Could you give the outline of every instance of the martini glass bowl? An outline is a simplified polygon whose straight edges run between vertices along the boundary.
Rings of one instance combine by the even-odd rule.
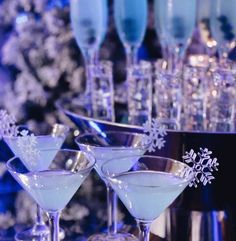
[[[134,156],[120,157],[113,156],[113,158],[102,165],[102,172],[107,181],[117,194],[130,213],[136,220],[140,231],[139,238],[140,241],[149,241],[151,223],[180,195],[190,182],[194,176],[194,173],[189,166],[181,162],[163,157],[151,156]],[[117,163],[119,163],[119,168],[117,168]]]
[[[93,168],[95,160],[90,154],[90,156],[82,152],[74,150],[68,150],[64,149],[57,152],[50,165],[47,170],[41,171],[30,171],[18,157],[11,158],[7,163],[7,169],[16,180],[32,197],[44,211],[46,211],[49,217],[51,233],[50,231],[50,241],[59,241],[59,221],[60,213],[70,200]],[[39,153],[43,153],[46,151],[42,151]],[[42,238],[41,240],[49,240]]]

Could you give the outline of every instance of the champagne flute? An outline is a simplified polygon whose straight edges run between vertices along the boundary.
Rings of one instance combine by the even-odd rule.
[[[207,56],[211,57],[215,56],[216,50],[217,50],[216,47],[217,44],[215,40],[213,39],[212,34],[210,29],[210,25],[211,5],[211,0],[198,0],[197,5],[197,20],[198,28],[200,39],[204,47],[204,51]]]
[[[137,64],[138,60],[137,56],[139,47],[142,43],[144,36],[146,28],[147,22],[147,13],[148,11],[147,0],[115,0],[114,5],[115,22],[119,37],[123,44],[125,48],[127,61],[127,68],[134,64]]]
[[[86,88],[85,92],[89,100],[91,93],[91,82],[89,70],[88,66],[91,64],[95,64],[97,60],[99,48],[105,37],[107,29],[108,9],[108,5],[107,0],[70,0],[70,12],[72,28],[75,36],[75,38],[79,47],[82,52],[85,61],[86,73]]]
[[[171,71],[178,70],[182,65],[185,53],[187,47],[195,27],[196,17],[196,0],[155,0],[155,16],[156,28],[157,32],[161,37],[161,44],[165,43],[164,44],[163,48],[168,48],[168,67]]]
[[[222,66],[226,64],[229,52],[235,47],[236,24],[236,17],[234,9],[236,8],[236,2],[233,0],[228,0],[226,1],[222,0],[212,0],[211,3],[211,14],[210,25],[213,37],[217,42],[217,45],[219,57],[219,62]]]

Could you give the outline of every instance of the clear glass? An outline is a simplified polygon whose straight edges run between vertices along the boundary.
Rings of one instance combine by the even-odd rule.
[[[189,130],[202,131],[206,129],[206,120],[207,100],[209,80],[210,76],[209,75],[209,69],[206,67],[200,67],[196,66],[186,65],[183,72],[183,118],[182,123],[184,129]]]
[[[57,151],[60,149],[68,134],[69,130],[67,126],[60,124],[55,124],[52,128],[50,134],[44,135],[36,136],[36,142],[37,140],[36,148],[41,152],[41,156],[39,156],[38,160],[32,160],[27,154],[22,152],[22,150],[19,146],[18,142],[20,137],[4,137],[4,140],[12,151],[14,155],[19,157],[27,168],[31,171],[38,171],[47,169],[50,165]],[[43,238],[48,237],[49,233],[49,230],[45,223],[43,219],[43,213],[40,207],[37,204],[37,211],[36,222],[32,228],[18,232],[15,236],[15,240],[40,240]],[[61,235],[64,235],[62,230]]]
[[[198,47],[198,53],[205,54],[210,58],[211,58],[215,57],[217,50],[217,42],[213,39],[210,27],[211,4],[211,0],[198,0],[197,3],[197,24],[199,36],[202,44],[202,48],[200,50]]]
[[[91,78],[92,92],[92,116],[95,118],[114,122],[115,120],[114,105],[114,92],[113,79],[112,62],[108,61],[102,61],[95,65],[90,65],[89,68]]]
[[[155,0],[154,10],[155,18],[155,24],[157,33],[160,37],[162,46],[164,50],[167,46],[168,60],[167,58],[168,66],[168,70],[172,71],[181,67],[185,53],[185,51],[188,45],[189,41],[192,36],[195,27],[196,17],[196,0]]]
[[[89,101],[91,93],[91,82],[88,67],[89,64],[95,64],[97,60],[100,46],[104,39],[107,30],[108,14],[108,4],[107,0],[95,0],[91,1],[85,0],[70,0],[70,10],[71,22],[74,35],[78,45],[81,50],[84,57],[86,70],[86,90],[85,88],[87,100]]]
[[[216,41],[219,55],[219,63],[223,66],[227,66],[227,60],[229,52],[235,47],[236,23],[236,17],[234,9],[236,8],[236,2],[233,0],[211,0],[211,14],[210,25],[213,37]]]
[[[113,190],[104,178],[101,172],[101,168],[102,164],[111,158],[115,156],[120,157],[128,155],[135,155],[139,156],[143,155],[146,151],[148,147],[143,145],[142,142],[144,135],[142,134],[126,132],[121,132],[109,131],[107,132],[102,132],[99,134],[87,134],[79,136],[75,139],[75,141],[81,150],[88,153],[92,153],[95,157],[96,161],[95,168],[100,177],[104,180],[107,187],[108,227],[108,233],[100,234],[96,234],[92,236],[87,240],[91,241],[96,240],[110,241],[108,240],[119,241],[127,241],[138,240],[133,235],[126,233],[119,233],[117,229],[117,219],[116,215],[117,205],[117,198]]]
[[[59,150],[55,149],[56,154],[47,170],[39,171],[29,171],[24,164],[18,157],[14,157],[7,162],[7,168],[11,174],[22,187],[27,191],[43,210],[47,212],[50,220],[50,225],[51,229],[50,236],[50,241],[59,241],[59,221],[60,213],[70,200],[88,175],[92,169],[95,163],[95,160],[92,156],[76,150]],[[44,151],[40,152],[44,154]]]
[[[131,66],[132,64],[136,64],[138,61],[137,56],[139,47],[142,43],[146,29],[147,23],[148,8],[147,4],[147,0],[114,0],[114,8],[115,22],[119,37],[123,44],[126,50],[127,60],[127,66]]]
[[[168,71],[162,69],[161,71],[157,65],[155,69],[154,82],[154,97],[153,95],[154,112],[157,119],[168,129],[180,129],[180,121],[182,105],[182,91],[181,78],[180,74],[173,74]]]
[[[143,125],[147,121],[151,119],[152,111],[152,67],[150,62],[141,61],[140,64],[134,65],[128,68],[127,83],[128,81],[128,120],[130,124],[135,125]]]
[[[113,156],[113,158],[102,165],[102,172],[107,181],[115,191],[130,213],[136,220],[140,230],[139,237],[139,241],[149,241],[150,227],[151,223],[182,193],[194,176],[192,169],[184,163],[174,160],[162,157],[152,156],[133,156],[119,157]]]
[[[235,102],[236,92],[235,86],[236,88],[236,71],[227,69],[217,68],[211,72],[212,78],[210,84],[210,93],[207,100],[208,106],[208,129],[212,131],[227,132],[234,131]]]

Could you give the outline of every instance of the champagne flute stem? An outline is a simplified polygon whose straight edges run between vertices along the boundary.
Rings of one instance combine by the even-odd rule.
[[[173,53],[173,57],[171,58],[173,58],[172,62],[171,71],[174,72],[177,70],[180,70],[182,68],[183,64],[184,55],[184,51],[183,47],[181,47],[177,46],[176,48],[175,46],[175,49]]]
[[[107,204],[108,222],[108,232],[109,234],[113,234],[117,233],[117,198],[116,194],[113,190],[108,184],[107,187]]]
[[[50,227],[50,241],[59,241],[59,226],[60,212],[48,212]]]
[[[227,64],[228,54],[229,50],[227,46],[227,45],[223,46],[220,46],[218,51],[219,57],[219,64],[223,67],[225,67]]]
[[[133,46],[129,47],[126,47],[126,54],[127,68],[131,67],[133,65],[138,63],[138,48]]]
[[[138,220],[136,220],[139,228],[139,241],[149,241],[150,239],[150,227],[151,223],[150,222],[146,222]]]
[[[89,65],[96,64],[98,61],[98,55],[97,51],[91,51],[86,49],[86,50],[83,51],[83,54],[85,62],[86,79],[86,90],[85,88],[86,93],[90,94],[91,92],[91,78]]]
[[[45,224],[43,218],[43,211],[37,203],[37,213],[36,222],[36,226],[37,224],[40,225],[44,225]]]

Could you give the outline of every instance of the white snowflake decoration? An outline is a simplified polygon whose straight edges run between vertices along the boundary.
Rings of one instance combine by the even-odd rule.
[[[210,151],[206,148],[200,148],[200,152],[196,153],[191,148],[190,152],[185,152],[185,154],[183,157],[184,162],[186,162],[191,167],[194,172],[194,177],[192,181],[191,181],[189,185],[190,187],[192,186],[197,187],[198,183],[202,182],[204,186],[208,184],[208,183],[211,184],[211,181],[216,178],[212,175],[213,170],[218,171],[219,162],[218,164],[217,159],[218,158],[211,158],[212,151]]]
[[[148,150],[150,152],[154,152],[156,148],[156,146],[159,150],[164,147],[165,142],[164,138],[167,134],[165,126],[160,123],[159,122],[158,120],[153,118],[151,121],[146,121],[148,122],[144,123],[143,128],[144,133],[146,134],[142,141],[142,144],[145,145],[149,145]]]
[[[28,130],[23,130],[20,132],[20,136],[18,137],[17,144],[18,147],[21,155],[21,158],[25,160],[25,163],[28,163],[27,167],[28,166],[32,167],[32,169],[36,166],[40,155],[40,151],[37,148],[37,144],[38,144],[36,136],[32,133],[30,134]]]
[[[16,122],[15,117],[9,114],[8,114],[6,110],[0,109],[0,139],[1,139],[5,136],[11,136],[9,137],[16,136],[18,132],[18,128],[15,123]]]

